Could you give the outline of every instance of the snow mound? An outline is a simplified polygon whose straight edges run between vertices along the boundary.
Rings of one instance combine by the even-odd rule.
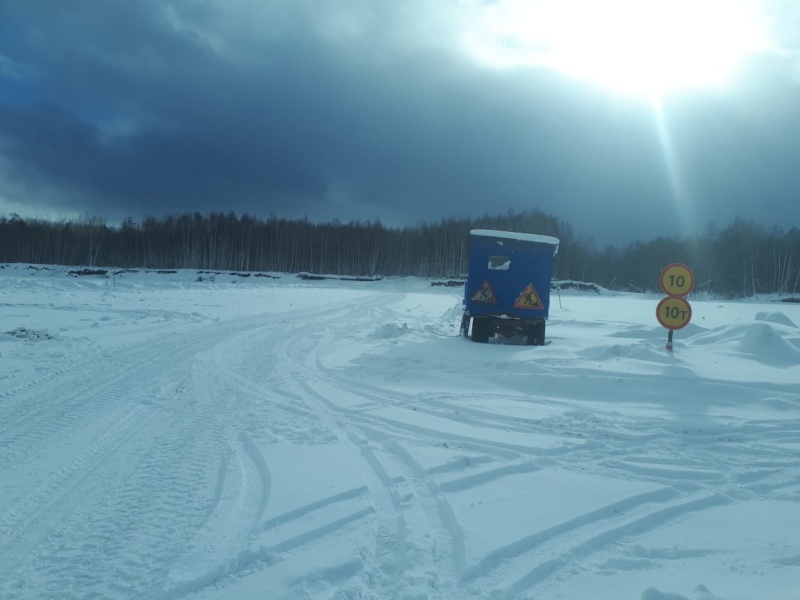
[[[746,354],[750,354],[762,361],[778,366],[800,364],[800,350],[790,342],[786,340],[780,331],[775,329],[769,323],[759,322],[745,327],[741,341],[738,344],[739,349]]]
[[[707,330],[701,333],[690,337],[689,341],[695,345],[701,345],[708,346],[720,344],[721,345],[739,341],[743,337],[744,331],[749,325],[737,324],[726,325]]]
[[[794,328],[798,327],[784,312],[760,312],[756,314],[755,321],[763,321],[783,325]]]
[[[670,593],[662,592],[654,588],[649,588],[642,593],[641,600],[690,600],[690,599],[682,595]]]
[[[631,359],[641,361],[657,363],[670,363],[672,360],[671,356],[662,351],[663,345],[659,345],[657,350],[649,341],[632,344],[616,344],[609,346],[599,346],[587,348],[575,353],[583,359],[602,361],[607,361],[625,359]]]
[[[800,554],[796,554],[789,557],[776,559],[772,562],[784,566],[800,566]]]
[[[641,600],[691,600],[685,596],[678,594],[666,592],[662,592],[655,588],[649,588],[641,595]],[[706,586],[701,584],[695,587],[693,591],[693,596],[698,600],[723,600],[711,592]]]
[[[797,336],[796,328],[777,323],[770,323],[763,320],[749,323],[738,323],[715,328],[694,336],[687,341],[693,345],[726,347],[735,352],[751,356],[760,362],[771,366],[782,367],[800,364],[800,340]]]
[[[682,329],[676,331],[676,335],[678,335],[681,339],[705,333],[710,330],[708,328],[698,325],[694,323],[690,323]],[[663,333],[663,328],[658,330]]]
[[[461,320],[464,313],[464,310],[460,303],[454,306],[445,312],[442,316],[443,321],[455,322],[460,323]]]
[[[619,331],[615,331],[609,334],[609,338],[621,338],[638,340],[649,339],[659,339],[663,337],[663,329],[659,326],[639,326],[635,327],[627,327],[623,328]]]
[[[411,331],[405,323],[401,325],[394,323],[388,323],[383,325],[373,332],[372,337],[378,339],[394,339],[407,334]]]

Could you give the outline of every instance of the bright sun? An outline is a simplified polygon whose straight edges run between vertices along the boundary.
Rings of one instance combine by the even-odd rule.
[[[497,67],[548,67],[568,75],[587,80],[625,94],[660,96],[678,90],[719,86],[729,81],[747,56],[765,49],[769,40],[765,16],[758,0],[497,0],[482,7],[479,23],[467,37],[468,49],[478,61]]]

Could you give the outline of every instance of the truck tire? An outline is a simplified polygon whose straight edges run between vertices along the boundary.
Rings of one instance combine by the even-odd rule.
[[[488,319],[484,318],[472,317],[472,331],[471,338],[473,342],[482,343],[488,343],[489,337],[489,324]]]
[[[464,337],[468,337],[470,318],[466,313],[462,318],[461,327],[461,332]]]
[[[538,325],[538,334],[537,338],[538,342],[537,345],[541,346],[545,346],[545,338],[546,322],[542,320]]]
[[[527,345],[538,346],[545,346],[545,321],[541,321],[530,325],[527,334]]]

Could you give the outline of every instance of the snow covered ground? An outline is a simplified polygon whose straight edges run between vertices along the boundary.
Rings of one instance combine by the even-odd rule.
[[[800,593],[800,305],[693,300],[694,322],[676,334],[674,354],[664,351],[666,332],[654,319],[659,296],[553,294],[547,347],[472,343],[458,336],[462,290],[413,279],[349,282],[202,274],[137,272],[110,278],[68,275],[66,269],[6,265],[0,269],[0,599],[116,599],[512,599],[797,600]]]

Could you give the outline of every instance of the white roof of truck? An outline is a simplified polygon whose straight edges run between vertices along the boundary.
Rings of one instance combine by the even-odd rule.
[[[554,245],[558,246],[560,242],[558,238],[542,235],[494,230],[475,229],[470,231],[471,235],[515,240]]]

